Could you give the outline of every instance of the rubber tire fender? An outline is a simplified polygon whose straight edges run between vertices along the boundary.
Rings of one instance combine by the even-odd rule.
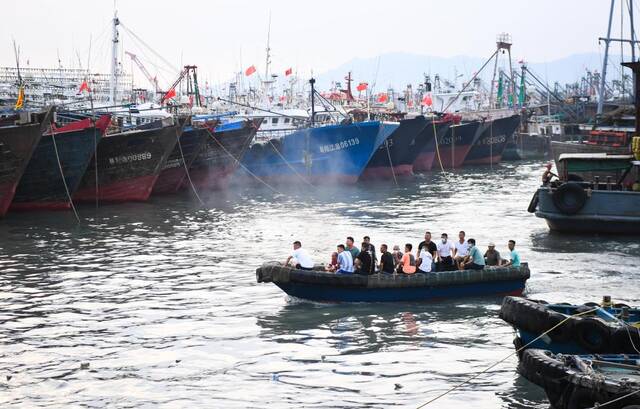
[[[539,190],[536,190],[536,191],[531,199],[529,204],[527,210],[529,213],[535,213],[537,207],[539,202]]]
[[[575,386],[568,397],[567,405],[567,409],[581,409],[592,408],[597,403],[597,399],[593,390],[577,386]]]
[[[638,354],[640,350],[640,331],[638,328],[631,326],[625,326],[616,329],[611,336],[611,342],[615,350],[611,352],[617,353]],[[636,349],[634,349],[634,344]]]
[[[579,183],[571,182],[567,182],[562,185],[552,193],[552,200],[557,209],[562,213],[569,215],[578,213],[584,206],[587,199],[587,195],[585,191]]]
[[[578,320],[574,326],[575,334],[575,338],[579,345],[580,345],[588,351],[594,353],[609,352],[613,348],[612,341],[612,330],[607,324],[596,318],[587,317]]]

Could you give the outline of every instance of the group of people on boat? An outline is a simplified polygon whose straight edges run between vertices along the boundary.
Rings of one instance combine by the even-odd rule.
[[[345,243],[337,245],[337,251],[332,254],[330,262],[324,267],[325,271],[334,272],[338,274],[357,274],[368,275],[376,273],[401,274],[428,273],[435,271],[446,271],[470,269],[477,270],[483,269],[487,266],[507,266],[520,267],[520,257],[515,248],[515,240],[508,240],[509,259],[503,259],[493,242],[489,242],[487,250],[483,253],[477,246],[475,238],[466,239],[465,231],[460,231],[456,241],[449,241],[447,233],[442,233],[440,242],[433,241],[431,233],[427,231],[422,242],[420,242],[414,254],[412,243],[406,243],[402,252],[399,245],[394,245],[391,252],[386,244],[379,245],[379,258],[369,236],[364,237],[359,249],[356,245],[353,237],[347,237]],[[286,261],[285,265],[292,263],[297,269],[308,270],[314,270],[314,263],[308,252],[302,248],[301,241],[294,241],[293,246],[293,251]]]

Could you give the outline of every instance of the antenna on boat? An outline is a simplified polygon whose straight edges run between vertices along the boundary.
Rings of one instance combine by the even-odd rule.
[[[116,100],[117,78],[118,56],[118,48],[119,40],[118,25],[120,24],[119,20],[117,16],[117,10],[114,9],[113,25],[112,38],[112,51],[111,66],[110,89],[110,104],[115,106]],[[115,7],[115,1],[114,4]]]
[[[13,45],[16,62],[17,73],[19,85],[20,87],[22,84],[22,79],[20,71],[19,58],[20,52],[19,48],[16,44],[15,39],[13,39]]]
[[[311,125],[313,128],[315,121],[315,85],[316,80],[312,77],[309,81],[309,83],[311,87],[311,117],[310,119]]]
[[[265,80],[268,80],[269,76],[269,67],[271,62],[270,57],[270,37],[271,15],[271,11],[269,11],[268,26],[267,38],[266,53],[265,75]]]

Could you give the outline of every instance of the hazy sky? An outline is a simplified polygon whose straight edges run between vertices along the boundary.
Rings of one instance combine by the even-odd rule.
[[[176,66],[189,63],[198,65],[202,76],[216,82],[230,77],[232,72],[255,64],[261,73],[264,69],[268,17],[271,12],[271,39],[273,70],[280,72],[291,65],[305,76],[311,71],[323,72],[355,57],[368,57],[387,52],[401,51],[438,56],[466,55],[484,57],[494,52],[496,33],[507,32],[513,35],[514,58],[542,62],[581,52],[599,52],[597,37],[605,35],[609,0],[436,0],[396,1],[328,0],[312,2],[299,0],[243,1],[214,0],[210,1],[121,0],[116,3],[119,16],[124,25]],[[110,23],[114,7],[114,1],[92,0],[22,0],[3,2],[0,29],[0,65],[14,65],[12,38],[21,46],[22,64],[28,60],[31,67],[56,67],[59,54],[64,67],[78,67],[78,53],[83,67],[87,64],[90,35],[92,37],[91,66],[93,71],[107,71],[111,32]],[[125,31],[121,30],[124,49],[142,55],[151,72],[168,81],[176,75],[152,67],[160,61],[140,46]],[[619,8],[615,14],[618,34],[620,15]]]

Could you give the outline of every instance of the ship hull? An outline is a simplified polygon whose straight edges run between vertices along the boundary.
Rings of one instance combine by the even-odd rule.
[[[160,128],[129,131],[105,136],[98,145],[97,158],[93,158],[87,169],[80,186],[73,198],[81,202],[113,202],[144,201],[148,200],[154,185],[165,163],[174,148],[181,131],[180,125],[173,125]],[[96,187],[96,167],[98,174],[98,183]]]
[[[53,134],[49,132],[43,135],[33,155],[17,188],[10,210],[63,210],[71,207],[68,195],[73,195],[80,183],[89,163],[94,155],[95,149],[110,121],[110,116],[104,116],[97,120],[94,126],[90,119],[86,119],[69,124],[55,130]],[[59,156],[60,168],[57,162]],[[62,166],[62,176],[59,170]]]
[[[183,187],[187,176],[187,171],[193,164],[197,157],[204,148],[209,137],[206,129],[202,129],[190,127],[184,130],[164,166],[153,189],[153,194],[166,194],[175,193]]]
[[[4,216],[9,208],[20,180],[41,138],[41,124],[29,124],[20,126],[10,126],[0,127],[0,217]]]
[[[490,165],[499,163],[502,159],[502,156],[508,142],[513,139],[513,135],[520,124],[520,115],[512,115],[512,116],[495,119],[486,122],[481,125],[481,132],[479,136],[466,157],[464,161],[464,165]]]
[[[463,124],[450,126],[437,140],[437,144],[434,143],[434,148],[431,159],[432,167],[447,169],[457,168],[461,167],[474,142],[477,138],[480,125],[479,121],[472,121]]]
[[[446,122],[434,121],[429,121],[427,125],[415,140],[415,145],[409,151],[409,156],[413,164],[413,170],[417,172],[422,172],[431,170],[433,166],[436,155],[436,135],[439,139],[446,135],[453,122],[449,121]],[[435,130],[434,127],[434,122],[435,122]]]
[[[342,125],[332,125],[316,128],[310,128],[296,131],[280,139],[272,140],[265,144],[254,144],[245,155],[243,163],[250,172],[258,177],[277,182],[305,182],[317,184],[336,183],[352,184],[356,183],[370,159],[391,133],[397,129],[397,124],[372,121]]]

